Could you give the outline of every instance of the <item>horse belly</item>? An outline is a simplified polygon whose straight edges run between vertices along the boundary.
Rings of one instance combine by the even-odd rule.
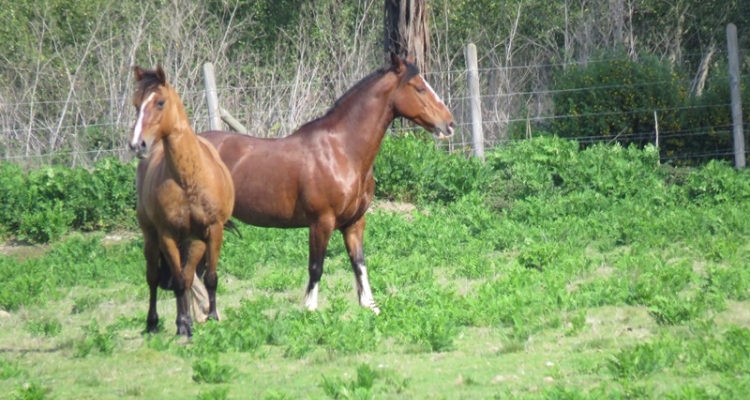
[[[274,207],[274,204],[265,202],[258,202],[248,201],[248,198],[241,199],[238,195],[235,200],[235,204],[233,216],[244,223],[260,227],[293,228],[309,227],[310,223],[308,219],[296,212],[293,208],[285,207]]]
[[[235,198],[233,216],[243,222],[254,226],[267,227],[289,228],[306,227],[310,225],[309,219],[300,205],[296,176],[292,173],[284,173],[268,163],[256,159],[253,165],[239,165],[231,170],[235,191]]]

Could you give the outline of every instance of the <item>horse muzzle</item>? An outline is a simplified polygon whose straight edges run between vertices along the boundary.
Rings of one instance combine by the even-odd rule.
[[[130,144],[129,142],[129,147],[135,154],[137,158],[142,159],[148,157],[149,151],[149,147],[145,140],[141,140],[137,145],[135,145],[131,142]]]
[[[433,131],[433,137],[437,139],[443,140],[447,139],[451,137],[455,134],[455,125],[453,121],[448,122],[448,123],[440,125],[436,125]]]

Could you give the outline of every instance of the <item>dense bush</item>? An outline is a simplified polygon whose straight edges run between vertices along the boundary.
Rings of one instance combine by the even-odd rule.
[[[0,201],[4,206],[0,211],[0,234],[14,236],[18,239],[34,242],[46,242],[56,239],[71,229],[86,231],[100,229],[111,229],[119,226],[133,227],[135,223],[135,163],[125,164],[112,159],[104,159],[95,164],[93,169],[51,166],[25,172],[17,165],[6,163],[0,164]]]
[[[409,134],[399,138],[386,136],[374,166],[374,174],[376,182],[376,196],[413,202],[451,202],[471,192],[483,190],[490,179],[489,171],[474,159],[467,159],[450,155],[441,150],[436,149],[431,139],[422,139]]]
[[[547,128],[561,137],[570,138],[580,138],[583,144],[602,141],[615,141],[625,145],[635,144],[641,147],[648,143],[654,143],[656,127],[654,112],[658,114],[658,126],[661,133],[660,150],[662,158],[676,164],[695,164],[718,158],[729,159],[732,151],[732,122],[728,78],[725,65],[718,65],[712,68],[704,90],[700,96],[689,93],[690,78],[667,64],[649,56],[642,56],[637,60],[632,60],[622,54],[604,54],[603,60],[590,62],[587,66],[575,66],[558,71],[553,82],[555,121]],[[750,77],[745,76],[741,83],[744,90],[744,102],[750,101],[747,89],[750,85]],[[744,119],[750,118],[750,111],[745,109]]]
[[[640,145],[654,141],[654,110],[673,109],[683,104],[687,95],[679,80],[679,76],[671,71],[668,64],[660,62],[652,57],[642,57],[639,61],[634,61],[620,55],[604,55],[602,61],[591,62],[588,66],[575,66],[562,70],[555,79],[554,89],[556,93],[553,99],[556,118],[553,131],[562,137],[575,138],[582,137],[614,139],[624,143],[636,143]],[[677,115],[674,110],[659,112],[659,125],[661,130],[669,131],[678,129]]]

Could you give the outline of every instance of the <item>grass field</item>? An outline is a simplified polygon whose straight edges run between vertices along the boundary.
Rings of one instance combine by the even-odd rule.
[[[135,232],[69,234],[49,245],[4,247],[0,263],[0,377],[0,398],[36,399],[183,398],[192,399],[400,398],[659,399],[743,399],[750,390],[750,241],[750,178],[719,163],[680,173],[659,167],[648,150],[602,148],[580,151],[555,141],[541,141],[487,157],[496,179],[488,179],[486,188],[449,200],[414,198],[415,205],[378,201],[368,216],[365,249],[373,292],[383,312],[379,317],[357,305],[349,263],[339,234],[332,238],[321,286],[319,311],[312,313],[302,310],[302,296],[307,277],[307,231],[241,227],[242,237],[227,234],[220,261],[218,304],[222,322],[197,325],[191,342],[175,337],[173,294],[161,291],[159,308],[163,329],[158,335],[144,335],[147,297],[140,237]],[[396,165],[379,176],[409,172]]]

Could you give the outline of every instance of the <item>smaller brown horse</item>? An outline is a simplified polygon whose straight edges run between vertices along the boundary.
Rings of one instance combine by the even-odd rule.
[[[323,261],[332,232],[337,229],[342,233],[355,278],[355,285],[360,305],[379,313],[369,284],[363,249],[365,214],[374,195],[373,164],[387,129],[395,117],[404,117],[420,125],[440,138],[453,134],[454,122],[452,114],[426,81],[421,76],[416,66],[392,54],[390,66],[373,72],[349,89],[324,116],[306,124],[287,137],[279,139],[263,139],[226,132],[213,131],[201,134],[218,149],[220,156],[230,170],[236,187],[234,217],[248,224],[264,227],[295,228],[309,227],[309,279],[305,292],[305,307],[314,311],[318,304],[318,285],[323,272]]]
[[[191,321],[189,296],[198,263],[205,258],[206,268],[204,279],[209,298],[209,318],[218,319],[216,304],[217,275],[216,270],[225,225],[231,216],[234,204],[234,187],[229,172],[212,146],[193,132],[179,94],[167,83],[164,70],[160,67],[153,71],[134,66],[134,73],[137,86],[133,96],[133,102],[137,112],[137,118],[129,145],[140,159],[137,174],[137,217],[144,236],[144,254],[147,266],[147,280],[150,291],[149,309],[147,319],[147,331],[153,332],[157,330],[158,318],[156,307],[158,284],[171,277],[171,285],[177,301],[177,334],[191,336]],[[160,262],[166,262],[168,268],[160,266]]]

